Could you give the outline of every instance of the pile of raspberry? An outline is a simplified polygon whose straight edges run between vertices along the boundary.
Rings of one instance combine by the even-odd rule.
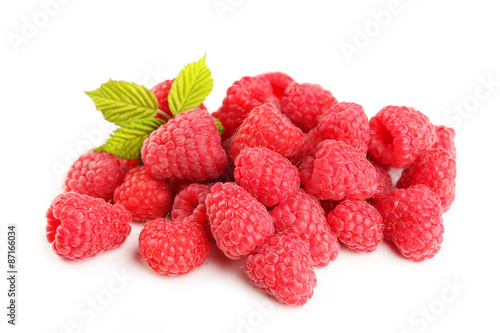
[[[327,90],[316,84],[298,83],[284,73],[275,72],[239,79],[229,88],[220,108],[211,115],[203,106],[180,113],[153,132],[143,143],[140,160],[123,160],[108,153],[90,151],[81,156],[70,169],[64,184],[65,193],[55,197],[47,213],[47,239],[57,254],[68,260],[86,259],[122,244],[130,233],[132,221],[142,227],[137,249],[155,273],[172,276],[189,273],[203,265],[211,251],[222,251],[229,260],[244,260],[245,273],[254,285],[284,304],[298,306],[305,304],[312,296],[317,283],[315,269],[327,266],[338,257],[341,242],[347,251],[373,252],[383,240],[393,243],[404,258],[418,262],[431,258],[440,251],[444,231],[442,214],[449,209],[455,197],[456,157],[453,129],[432,124],[424,114],[412,107],[387,105],[369,119],[360,104],[339,101]],[[172,79],[153,87],[161,109],[170,115],[168,97]],[[221,137],[213,117],[217,117],[225,128]],[[399,180],[394,179],[395,169],[403,169]]]

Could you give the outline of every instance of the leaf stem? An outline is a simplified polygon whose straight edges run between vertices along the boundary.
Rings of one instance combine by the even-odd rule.
[[[173,118],[171,117],[163,111],[162,111],[159,109],[157,109],[157,114],[158,114],[164,117],[169,120]]]

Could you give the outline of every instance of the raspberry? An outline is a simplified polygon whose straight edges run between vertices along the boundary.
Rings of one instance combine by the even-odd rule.
[[[388,171],[392,168],[391,167],[390,165],[383,164],[379,162],[373,157],[369,151],[368,151],[366,155],[366,157],[373,165],[377,165],[384,169]]]
[[[47,221],[46,230],[47,241],[51,243],[55,253],[68,260],[79,260],[93,257],[104,251],[117,247],[122,244],[130,233],[131,229],[130,223],[132,218],[130,213],[121,204],[112,205],[107,203],[102,199],[73,192],[57,195],[46,214]]]
[[[234,168],[235,170],[234,160],[231,156],[231,150],[230,146],[234,136],[230,136],[232,137],[227,138],[222,141],[222,146],[224,150],[228,156],[228,163],[226,168],[222,175],[220,176],[215,180],[212,182],[224,182],[222,183],[229,182],[235,182],[234,175]]]
[[[449,128],[445,126],[435,126],[435,131],[437,139],[432,148],[441,148],[449,152],[452,156],[452,157],[456,159],[456,150],[454,142],[455,132],[453,128]]]
[[[243,121],[252,110],[263,103],[271,103],[280,108],[280,101],[273,94],[273,89],[268,79],[256,77],[250,77],[246,76],[235,82],[231,86],[227,91],[226,96],[223,101],[223,104],[216,114],[217,118],[221,121],[224,127],[224,137],[230,137],[242,123]]]
[[[125,176],[128,170],[127,162],[107,152],[98,152],[91,150],[78,158],[73,164],[68,172],[64,185],[64,192],[72,191],[94,197],[101,198],[107,201],[112,199],[115,188],[122,183]]]
[[[309,151],[316,147],[322,140],[318,132],[317,127],[304,134],[304,138],[302,144],[298,150],[294,155],[290,157],[291,162],[295,165],[299,165],[302,161],[305,156],[309,153]]]
[[[170,178],[169,181],[170,186],[175,197],[177,194],[188,186],[192,184],[197,184],[210,186],[212,184],[218,182],[234,182],[234,162],[232,159],[228,159],[228,163],[226,168],[221,175],[214,179],[194,182],[187,180],[180,180],[176,178]]]
[[[431,147],[436,138],[433,126],[427,117],[419,111],[413,108],[402,106],[386,106],[373,117],[369,120],[370,130],[370,141],[368,147],[371,154],[380,164],[387,164],[397,168],[403,168],[411,164],[421,152]]]
[[[208,257],[210,249],[210,243],[200,225],[191,222],[177,221],[165,221],[164,219],[158,218],[147,223],[141,231],[139,237],[139,250],[142,256],[148,263],[151,268],[157,273],[170,276],[176,276],[188,273],[194,270],[202,265]]]
[[[276,298],[280,302],[292,306],[303,306],[313,295],[313,291],[317,284],[317,282],[307,244],[298,235],[289,233],[286,234],[281,233],[271,236],[267,242],[258,247],[256,251],[249,254],[245,261],[245,270],[246,274],[255,285],[263,291]]]
[[[420,184],[426,185],[435,192],[440,199],[443,211],[447,211],[451,206],[455,198],[455,192],[456,164],[455,160],[449,152],[440,148],[434,148],[423,152],[411,166],[404,170],[397,184],[397,188],[407,188],[413,185]]]
[[[442,217],[442,209],[439,199],[433,191],[426,186],[421,184],[405,189],[394,189],[382,198],[376,206],[383,219],[385,226],[385,236],[390,238],[395,244],[405,258],[418,262],[432,257],[440,250],[443,239],[444,228]]]
[[[366,202],[361,200],[345,200],[340,203],[329,213],[327,218],[333,232],[337,235],[338,239],[350,249],[359,252],[370,252],[375,250],[379,243],[383,240],[384,234],[383,232],[384,226],[380,213],[372,206]]]
[[[227,164],[227,156],[221,146],[221,138],[218,132],[217,127],[212,117],[205,111],[195,108],[178,114],[176,117],[152,132],[148,139],[144,142],[141,153],[144,164],[149,172],[154,176],[161,179],[174,177],[180,179],[186,179],[191,181],[213,179],[222,174]]]
[[[225,183],[226,182],[235,182],[234,174],[235,164],[234,166],[234,161],[231,157],[230,159],[229,157],[227,166],[223,173],[218,177],[212,181],[212,183],[219,182]]]
[[[284,232],[297,234],[308,244],[312,260],[313,265],[317,267],[324,267],[337,258],[338,254],[339,244],[329,225],[327,223],[325,213],[318,199],[302,190],[300,188],[295,194],[271,210],[270,213],[274,218],[274,224],[276,232]]]
[[[319,117],[317,126],[304,135],[304,142],[296,154],[292,158],[293,164],[299,164],[309,151],[318,145],[322,140],[331,139],[343,141],[352,146],[360,153],[365,154],[368,148],[369,134],[369,130],[368,119],[361,106],[357,104],[341,102],[334,105]]]
[[[300,180],[298,171],[296,167],[292,165],[290,161],[284,158],[279,154],[266,148],[244,148],[235,160],[235,165],[234,176],[238,184],[242,187],[263,204],[269,207],[273,207],[286,200],[298,190],[300,185]]]
[[[206,233],[207,237],[211,237],[210,225],[209,225],[205,201],[206,197],[210,192],[210,188],[209,186],[193,183],[188,186],[179,192],[175,198],[173,203],[171,215],[173,220],[180,221],[187,221],[196,223],[201,225]]]
[[[290,76],[286,74],[281,72],[270,72],[258,75],[257,78],[261,78],[267,80],[270,84],[272,88],[274,94],[277,98],[281,99],[284,94],[284,92],[290,83],[295,82]]]
[[[114,195],[114,202],[121,204],[132,213],[133,221],[138,222],[145,222],[156,218],[163,217],[169,212],[172,205],[172,201],[173,195],[167,180],[158,179],[149,174],[144,166],[138,166],[128,172],[122,184],[116,188]]]
[[[331,210],[332,211],[341,201],[322,200],[320,200],[321,207],[322,207],[325,212],[325,216],[327,216]]]
[[[158,101],[159,106],[158,108],[164,112],[170,117],[172,118],[174,117],[170,110],[168,103],[168,95],[170,91],[172,83],[175,79],[170,80],[166,80],[158,84],[151,88],[151,90],[155,95]],[[166,121],[169,120],[160,114],[155,117],[162,119]],[[203,109],[201,110],[206,110],[205,106],[202,103],[198,108]]]
[[[211,192],[206,198],[207,213],[209,218],[212,234],[218,246],[224,253],[228,257],[232,259],[239,259],[263,243],[266,238],[273,234],[274,230],[272,218],[263,204],[259,202],[241,187],[233,183],[216,183],[211,188]]]
[[[236,157],[243,148],[248,147],[263,147],[268,148],[280,154],[284,157],[289,157],[296,153],[302,144],[303,138],[303,134],[301,130],[292,124],[290,120],[281,113],[271,104],[265,104],[255,108],[244,121],[239,129],[231,140],[231,150],[233,157]]]
[[[182,180],[175,178],[171,178],[169,179],[168,179],[170,187],[172,191],[173,197],[177,196],[177,194],[191,184],[193,184],[193,182],[188,180]]]
[[[223,139],[221,143],[222,146],[227,155],[230,156],[231,154],[231,146],[232,142],[234,139],[234,134],[233,136],[226,138]]]
[[[360,104],[341,102],[334,105],[323,114],[318,120],[318,125],[316,129],[321,140],[332,139],[343,141],[355,148],[355,150],[365,155],[368,149],[369,135],[369,129],[368,118]]]
[[[356,151],[353,147],[341,141],[331,140],[324,140],[307,154],[299,166],[301,181],[307,191],[322,200],[363,199],[372,197],[375,192],[377,184],[377,178],[375,169],[371,163],[360,153]]]
[[[140,165],[140,163],[139,159],[135,159],[127,160],[119,159],[120,161],[120,165],[127,170],[127,171],[132,169],[135,167]]]
[[[282,112],[297,126],[305,132],[307,132],[317,126],[319,117],[333,105],[337,103],[336,98],[328,91],[324,89],[319,85],[304,83],[306,84],[291,83],[286,89],[282,98],[281,97],[282,108]]]
[[[172,83],[173,83],[174,79],[170,80],[166,80],[154,86],[150,89],[155,95],[159,105],[158,108],[163,111],[172,118],[174,117],[170,110],[168,103],[168,95],[170,91]],[[157,119],[158,118],[162,119],[166,121],[168,120],[162,115],[157,115]]]
[[[392,185],[392,180],[390,175],[387,169],[381,165],[375,162],[373,165],[375,168],[377,176],[377,184],[375,192],[373,196],[373,200],[376,201],[380,199],[382,197],[387,193],[392,190],[393,186]]]
[[[180,180],[176,178],[170,178],[169,181],[170,186],[175,197],[178,193],[187,187],[192,184],[197,184],[210,186],[214,183],[219,182],[225,183],[226,182],[235,182],[234,175],[234,162],[232,159],[228,159],[228,163],[226,168],[221,175],[214,179],[194,182],[187,180]]]

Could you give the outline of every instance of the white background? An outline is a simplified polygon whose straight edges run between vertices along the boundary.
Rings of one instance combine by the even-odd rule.
[[[0,8],[1,36],[1,196],[1,271],[6,272],[6,224],[17,223],[19,240],[18,327],[6,325],[7,283],[2,272],[0,295],[2,332],[66,332],[318,332],[446,332],[497,331],[500,293],[498,264],[500,224],[498,213],[498,154],[500,110],[500,58],[498,9],[493,1],[401,1],[381,26],[372,15],[392,7],[389,0],[363,1],[271,1],[260,0],[184,1],[70,1],[55,8],[46,22],[40,1],[2,1]],[[123,246],[83,262],[67,263],[54,254],[45,239],[45,212],[53,198],[61,191],[61,174],[92,139],[95,145],[104,140],[102,117],[84,91],[92,90],[109,79],[133,81],[150,87],[160,80],[174,77],[186,63],[198,60],[205,52],[214,80],[214,90],[205,103],[212,112],[218,108],[229,85],[242,76],[277,70],[284,71],[300,82],[320,83],[341,101],[359,102],[370,117],[388,104],[413,106],[428,115],[432,122],[455,127],[458,156],[457,198],[452,208],[444,216],[445,232],[442,250],[435,258],[421,263],[406,261],[384,242],[374,254],[356,254],[342,248],[338,259],[327,267],[317,270],[318,285],[312,299],[302,308],[282,306],[255,289],[244,276],[243,262],[226,260],[215,250],[201,269],[184,277],[170,278],[154,274],[137,255],[137,237],[142,225],[134,224],[132,233]],[[340,47],[354,46],[358,52],[347,58]],[[221,15],[213,4],[231,6]],[[26,22],[37,23],[40,27],[30,33]],[[363,39],[359,31],[368,29],[370,37]],[[97,298],[97,312],[88,304]],[[115,276],[125,274],[127,279],[121,282]]]

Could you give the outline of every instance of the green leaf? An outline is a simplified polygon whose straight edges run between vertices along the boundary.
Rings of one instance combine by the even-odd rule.
[[[143,86],[138,85],[134,83],[122,81],[115,81],[111,80],[106,83],[102,84],[101,87],[93,91],[85,92],[95,102],[96,108],[102,112],[105,119],[118,125],[122,126],[142,118],[154,118],[158,110],[158,102],[153,92]]]
[[[197,107],[201,104],[210,93],[213,87],[213,82],[210,71],[205,64],[205,59],[206,55],[197,62],[189,64],[180,72],[178,76],[173,82],[168,97],[169,108],[173,115],[175,115],[189,109]]]
[[[154,118],[146,118],[142,119],[136,120],[120,128],[109,138],[105,144],[97,148],[95,151],[105,151],[123,159],[135,159],[140,157],[141,149],[144,141],[150,134],[153,131],[165,123],[163,120]]]
[[[220,120],[218,118],[214,117],[213,118],[214,120],[218,129],[219,135],[220,133],[221,137],[224,132],[224,127]]]

